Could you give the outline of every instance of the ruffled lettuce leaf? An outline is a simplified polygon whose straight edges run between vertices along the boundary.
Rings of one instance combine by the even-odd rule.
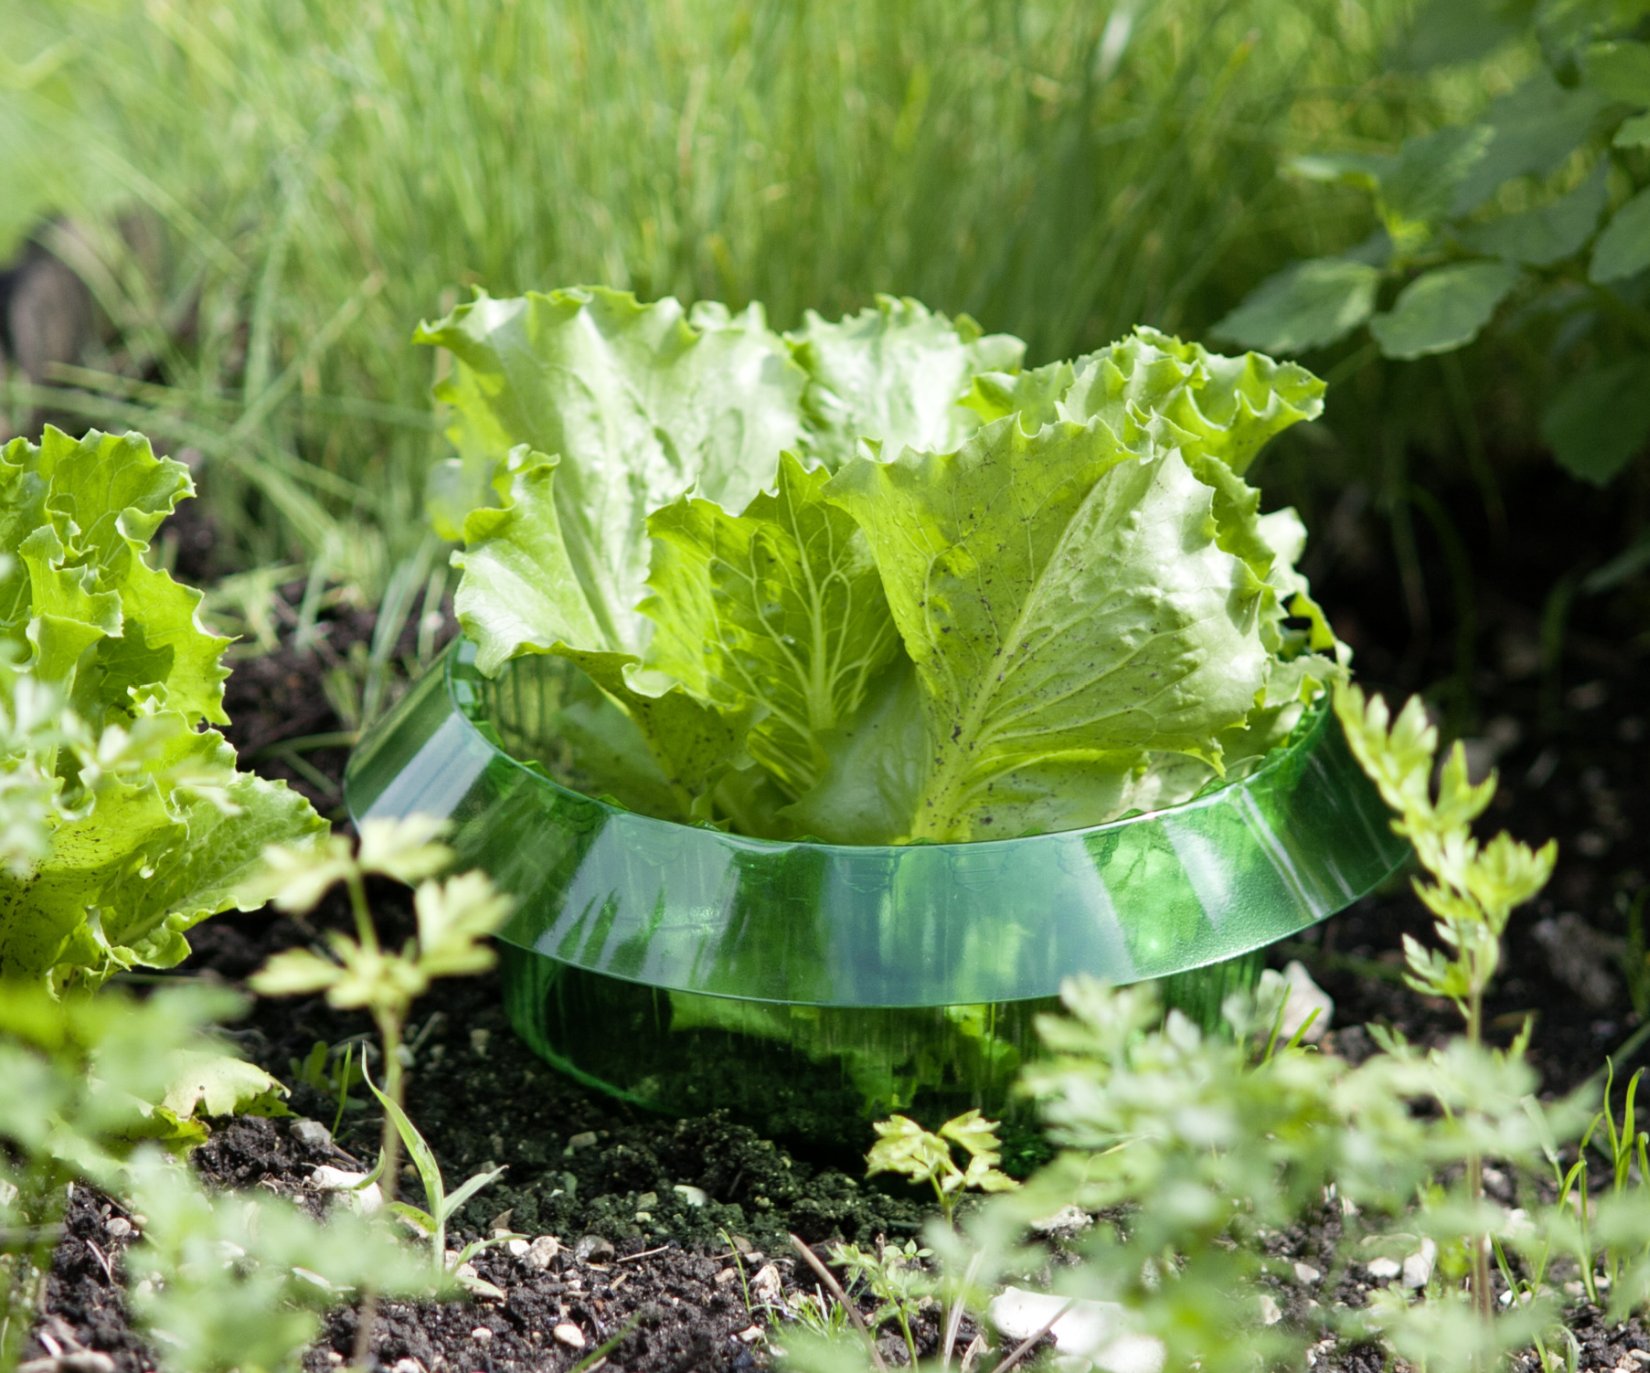
[[[973,416],[958,404],[977,375],[1018,369],[1025,344],[1009,335],[985,335],[967,315],[950,320],[913,300],[879,296],[873,306],[840,321],[826,321],[810,310],[802,327],[784,336],[810,381],[805,394],[808,454],[833,470],[857,453],[862,440],[872,441],[890,456],[906,446],[942,451],[957,446],[974,426]]]
[[[813,788],[828,759],[824,737],[858,711],[870,682],[896,652],[898,642],[878,573],[863,535],[848,514],[822,497],[829,474],[785,453],[780,458],[775,492],[760,494],[736,517],[709,501],[689,497],[665,506],[651,517],[653,593],[641,608],[657,625],[648,662],[682,684],[690,694],[729,714],[751,714],[744,747],[792,799]]]
[[[223,652],[228,641],[205,632],[196,618],[201,596],[145,561],[150,537],[177,501],[193,491],[183,466],[157,457],[142,437],[89,433],[80,441],[49,427],[38,446],[17,438],[0,450],[0,539],[0,695],[0,741],[8,783],[0,792],[6,863],[0,874],[0,981],[42,982],[58,992],[72,985],[96,985],[121,968],[173,966],[189,952],[185,932],[205,917],[243,903],[240,891],[267,842],[292,842],[325,827],[305,800],[282,785],[237,772],[233,749],[207,723],[222,723]]]
[[[1219,733],[1246,718],[1264,684],[1268,655],[1258,630],[1265,585],[1245,562],[1219,547],[1214,497],[1176,449],[1138,458],[1102,423],[1056,422],[1029,434],[1010,416],[989,424],[953,454],[906,452],[890,463],[857,458],[834,477],[826,491],[865,531],[905,647],[921,686],[929,749],[917,805],[899,839],[962,840],[994,832],[993,793],[1014,772],[1051,763],[1083,763],[1110,770],[1150,752],[1182,753],[1220,767]]]
[[[802,393],[806,379],[756,305],[737,315],[709,302],[685,311],[674,299],[643,306],[627,293],[581,288],[506,300],[483,296],[415,334],[419,342],[439,344],[453,356],[453,372],[435,391],[451,408],[461,451],[485,453],[496,463],[520,444],[559,461],[554,497],[566,559],[611,647],[639,653],[650,624],[636,613],[648,573],[647,515],[690,489],[737,511],[771,480],[777,452],[796,446],[802,429]]]
[[[862,438],[900,443],[973,428],[974,418],[956,404],[978,372],[1018,360],[1018,341],[983,337],[976,326],[891,299],[840,325],[813,320],[787,340],[767,330],[757,306],[735,317],[715,305],[684,312],[673,300],[645,306],[623,293],[583,289],[502,302],[483,297],[418,335],[451,351],[456,366],[436,393],[454,412],[453,439],[463,452],[495,455],[483,473],[496,499],[463,518],[456,611],[488,675],[522,654],[553,653],[574,661],[631,716],[671,789],[670,815],[714,819],[716,789],[750,756],[774,768],[782,803],[812,783],[822,733],[857,706],[864,681],[884,663],[894,644],[871,567],[847,517],[817,498],[821,480],[799,461],[776,473],[782,450],[834,462]],[[791,623],[774,637],[759,624],[766,606],[726,599],[735,576],[722,552],[744,558],[746,575],[772,550],[784,565],[773,577],[799,579],[784,604]],[[806,643],[808,681],[789,669],[761,692],[736,685],[741,666],[753,650],[773,667],[790,655],[787,636]],[[714,665],[703,659],[707,644],[721,645]]]
[[[1204,455],[1215,457],[1241,477],[1265,443],[1291,425],[1321,415],[1324,383],[1297,364],[1280,363],[1255,352],[1229,358],[1149,328],[1137,328],[1128,338],[1074,361],[1057,362],[1029,372],[982,375],[961,403],[986,422],[1017,413],[1024,428],[1033,429],[1058,420],[1085,423],[1099,419],[1125,444],[1138,450],[1145,441],[1180,447],[1188,460]]]

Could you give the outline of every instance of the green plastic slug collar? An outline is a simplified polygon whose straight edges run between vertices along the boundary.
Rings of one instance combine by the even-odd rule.
[[[1392,873],[1408,855],[1376,793],[1357,767],[1326,704],[1314,706],[1288,743],[1247,774],[1178,806],[1081,829],[999,841],[899,846],[856,846],[763,840],[647,817],[569,790],[529,760],[554,756],[559,660],[519,658],[490,680],[476,669],[474,646],[462,639],[357,750],[345,782],[355,819],[423,813],[450,818],[460,861],[485,869],[519,901],[505,943],[572,969],[674,992],[818,1007],[924,1007],[1052,997],[1066,976],[1084,972],[1116,984],[1163,978],[1240,957],[1305,928],[1344,907]]]

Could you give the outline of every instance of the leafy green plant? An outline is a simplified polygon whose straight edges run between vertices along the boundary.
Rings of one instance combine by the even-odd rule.
[[[1305,532],[1291,511],[1262,516],[1245,472],[1270,436],[1320,411],[1322,384],[1301,369],[1259,357],[1223,358],[1147,329],[1087,357],[1021,372],[1019,342],[887,297],[860,315],[776,335],[755,306],[740,314],[583,288],[510,300],[479,299],[419,333],[455,358],[440,394],[452,408],[459,491],[490,481],[496,501],[467,514],[456,608],[486,674],[522,654],[554,654],[574,666],[571,782],[644,811],[762,834],[859,843],[972,839],[1061,829],[1187,798],[1283,741],[1321,685],[1340,675],[1339,647],[1295,567]]]
[[[358,848],[337,834],[308,849],[275,845],[267,851],[260,884],[278,907],[297,913],[309,912],[330,888],[342,882],[347,892],[356,933],[329,932],[326,939],[327,956],[306,948],[277,953],[248,982],[255,992],[273,996],[323,994],[335,1009],[365,1009],[373,1019],[383,1053],[385,1088],[368,1084],[385,1107],[377,1175],[386,1206],[395,1209],[402,1143],[406,1140],[424,1183],[430,1211],[407,1207],[397,1211],[435,1240],[435,1267],[445,1270],[445,1226],[453,1211],[496,1174],[473,1178],[451,1198],[446,1198],[438,1165],[405,1112],[404,1035],[412,1002],[437,978],[478,973],[492,966],[496,956],[484,940],[502,924],[511,904],[482,873],[468,872],[439,881],[436,876],[453,861],[453,851],[438,841],[446,822],[417,814],[402,820],[368,820],[362,823]],[[378,936],[365,889],[369,874],[417,884],[413,896],[418,933],[400,951],[385,950]],[[370,1349],[373,1299],[369,1296],[359,1325],[357,1356],[364,1360]]]
[[[1217,335],[1254,347],[1292,353],[1331,344],[1366,325],[1374,348],[1387,358],[1407,360],[1464,349],[1488,329],[1525,338],[1543,354],[1542,437],[1567,472],[1594,483],[1608,483],[1650,444],[1650,311],[1643,287],[1650,251],[1650,52],[1642,9],[1585,0],[1478,0],[1469,6],[1439,4],[1424,8],[1417,22],[1424,42],[1430,27],[1473,35],[1469,47],[1450,55],[1489,73],[1511,47],[1533,58],[1533,71],[1475,118],[1412,136],[1392,153],[1314,153],[1291,164],[1298,176],[1355,186],[1370,195],[1378,224],[1369,238],[1343,255],[1304,260],[1265,281],[1214,329]],[[1461,26],[1461,9],[1473,10],[1478,23]]]
[[[402,1107],[367,1078],[367,1084],[391,1120],[418,1173],[426,1198],[427,1210],[392,1200],[389,1208],[428,1240],[437,1272],[455,1274],[468,1290],[502,1299],[504,1294],[496,1287],[466,1273],[464,1268],[476,1254],[522,1236],[511,1234],[494,1235],[469,1242],[449,1261],[447,1246],[447,1223],[475,1195],[506,1172],[502,1166],[473,1176],[448,1196],[437,1158]]]
[[[996,1133],[997,1122],[985,1119],[976,1108],[944,1122],[937,1133],[929,1131],[907,1117],[896,1115],[873,1126],[878,1138],[867,1156],[867,1175],[890,1171],[932,1188],[946,1225],[953,1225],[959,1195],[968,1190],[991,1193],[1011,1190],[1019,1184],[1000,1169],[1002,1144]],[[960,1167],[956,1159],[959,1148],[967,1161]]]
[[[1041,1022],[1047,1052],[1024,1069],[1023,1082],[1038,1098],[1058,1155],[1017,1190],[989,1199],[951,1226],[936,1218],[922,1237],[942,1268],[935,1288],[950,1286],[983,1324],[991,1294],[1007,1282],[1049,1290],[1094,1333],[1093,1358],[1109,1348],[1171,1368],[1222,1370],[1304,1366],[1308,1348],[1328,1333],[1381,1342],[1415,1367],[1458,1368],[1526,1348],[1561,1325],[1562,1297],[1552,1283],[1530,1283],[1524,1299],[1485,1322],[1459,1280],[1471,1235],[1497,1234],[1510,1265],[1531,1274],[1541,1253],[1577,1251],[1577,1217],[1570,1207],[1533,1205],[1520,1214],[1468,1191],[1462,1165],[1490,1149],[1515,1173],[1540,1166],[1544,1140],[1576,1141],[1587,1117],[1575,1101],[1536,1106],[1534,1074],[1518,1056],[1459,1039],[1428,1053],[1389,1035],[1383,1050],[1357,1065],[1292,1044],[1267,1044],[1271,1008],[1247,992],[1229,999],[1233,1035],[1205,1035],[1176,1011],[1164,1018],[1153,987],[1112,988],[1075,978],[1062,991],[1066,1014]],[[1326,1204],[1336,1211],[1334,1252],[1317,1259],[1329,1284],[1346,1265],[1415,1254],[1431,1241],[1440,1254],[1432,1277],[1383,1289],[1367,1310],[1317,1311],[1298,1323],[1261,1319],[1287,1267],[1268,1255],[1264,1237],[1322,1216]],[[783,1338],[787,1366],[823,1373],[866,1366],[863,1344],[840,1339],[823,1345],[788,1329]],[[1650,1208],[1636,1198],[1608,1208],[1611,1243],[1650,1233]],[[1036,1223],[1076,1204],[1093,1222],[1055,1243],[1037,1237]],[[985,1355],[978,1368],[1008,1368],[1026,1356],[1026,1341]],[[951,1366],[957,1352],[945,1341],[931,1367]],[[1634,1262],[1622,1271],[1630,1288],[1641,1271]]]
[[[39,446],[18,438],[0,449],[0,486],[6,494],[0,526],[0,739],[6,763],[0,803],[0,983],[42,983],[59,992],[94,988],[124,968],[173,966],[189,952],[185,932],[200,920],[231,907],[249,908],[242,888],[271,841],[298,842],[325,827],[306,802],[283,785],[236,771],[235,753],[211,724],[224,724],[222,656],[227,642],[205,633],[195,616],[202,597],[150,564],[147,554],[155,529],[193,487],[182,465],[155,456],[145,438],[89,433],[79,441],[48,427]]]
[[[1406,935],[1407,982],[1419,992],[1449,999],[1462,1014],[1470,1045],[1483,1043],[1483,997],[1499,966],[1502,936],[1513,910],[1533,898],[1549,879],[1558,850],[1554,841],[1535,851],[1503,832],[1481,847],[1469,828],[1494,798],[1494,775],[1475,785],[1469,778],[1464,747],[1457,741],[1441,767],[1437,767],[1438,737],[1419,698],[1412,697],[1395,720],[1381,697],[1366,700],[1358,688],[1345,683],[1335,692],[1335,707],[1353,753],[1396,814],[1392,827],[1412,844],[1431,881],[1416,880],[1415,891],[1435,917],[1438,937],[1448,952],[1428,948]],[[1482,1318],[1491,1317],[1490,1244],[1487,1234],[1471,1244],[1472,1285]],[[1481,1159],[1475,1151],[1467,1156],[1467,1189],[1475,1198],[1481,1190]],[[1512,1052],[1522,1052],[1522,1038]]]
[[[122,1201],[139,1220],[140,1239],[126,1255],[126,1275],[138,1320],[153,1340],[161,1368],[178,1373],[214,1373],[229,1367],[286,1371],[320,1327],[314,1312],[350,1299],[350,1288],[367,1281],[406,1295],[431,1295],[443,1289],[426,1267],[383,1226],[340,1215],[321,1225],[288,1204],[263,1194],[207,1194],[180,1161],[159,1151],[180,1152],[206,1137],[200,1116],[222,1116],[269,1104],[270,1079],[249,1064],[235,1063],[210,1029],[242,1006],[234,994],[191,986],[165,986],[139,1002],[115,987],[97,997],[55,998],[41,983],[13,986],[0,1000],[0,1367],[10,1369],[41,1305],[45,1279],[71,1183],[89,1184]]]
[[[197,1186],[183,1168],[148,1155],[135,1158],[122,1187],[143,1223],[140,1241],[125,1256],[133,1310],[167,1373],[220,1373],[231,1368],[251,1373],[289,1373],[321,1331],[320,1313],[372,1291],[417,1298],[453,1296],[456,1288],[381,1223],[340,1210],[317,1222],[289,1201],[252,1191],[213,1194]]]

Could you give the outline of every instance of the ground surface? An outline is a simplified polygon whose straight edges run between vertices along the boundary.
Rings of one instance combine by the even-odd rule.
[[[441,1307],[386,1306],[373,1345],[379,1362],[400,1372],[585,1368],[599,1349],[609,1368],[641,1373],[752,1368],[767,1363],[767,1308],[815,1284],[786,1241],[903,1239],[922,1223],[921,1197],[866,1185],[853,1155],[819,1153],[800,1140],[771,1140],[716,1115],[677,1121],[654,1118],[576,1086],[540,1063],[508,1029],[494,976],[441,984],[419,1004],[409,1110],[438,1153],[450,1186],[494,1164],[510,1171],[466,1208],[457,1227],[466,1238],[506,1228],[526,1239],[480,1256],[475,1268],[504,1295]],[[1553,1092],[1579,1084],[1641,1024],[1650,987],[1641,955],[1631,976],[1624,912],[1645,887],[1650,819],[1644,590],[1573,596],[1564,615],[1549,614],[1551,590],[1611,552],[1618,509],[1543,472],[1508,513],[1507,527],[1560,531],[1539,547],[1489,536],[1470,494],[1456,503],[1457,533],[1474,551],[1473,633],[1420,632],[1382,539],[1346,540],[1317,561],[1316,586],[1342,633],[1355,642],[1365,683],[1394,690],[1437,683],[1463,664],[1452,699],[1477,759],[1499,765],[1504,788],[1489,821],[1529,840],[1558,837],[1562,856],[1551,888],[1515,925],[1493,1011],[1499,1035],[1534,1013],[1533,1060]],[[1426,929],[1420,905],[1400,886],[1355,907],[1276,956],[1305,958],[1337,1003],[1331,1048],[1355,1056],[1368,1050],[1367,1020],[1388,1021],[1421,1041],[1453,1030],[1451,1014],[1408,993],[1397,978],[1399,934]],[[316,678],[372,628],[366,613],[339,607],[316,646],[243,663],[230,684],[232,734],[250,765],[293,778],[326,810],[337,810],[341,751],[310,751],[296,772],[282,741],[337,729]],[[80,1367],[133,1373],[153,1365],[125,1322],[115,1282],[125,1218],[97,1196],[77,1195],[34,1355],[89,1349],[107,1357]],[[224,1183],[305,1195],[316,1164],[351,1166],[371,1157],[376,1137],[367,1112],[348,1109],[330,1132],[337,1103],[323,1092],[297,1082],[294,1120],[227,1122],[197,1156],[203,1173]],[[312,1000],[260,1004],[239,1032],[247,1053],[290,1081],[314,1044],[336,1044],[366,1028]],[[310,939],[315,931],[279,917],[225,917],[201,927],[189,971],[238,981],[275,949]],[[1577,1318],[1585,1370],[1640,1368],[1650,1359],[1644,1327],[1612,1328],[1588,1312]],[[334,1368],[353,1347],[353,1315],[335,1316],[308,1366]],[[1283,1252],[1309,1264],[1332,1238],[1332,1217],[1282,1238]],[[1325,1347],[1316,1368],[1380,1369],[1376,1350]],[[1452,622],[1441,562],[1422,580],[1437,625]],[[1361,1303],[1369,1280],[1353,1269],[1337,1298]],[[387,920],[405,920],[392,892],[383,894]]]

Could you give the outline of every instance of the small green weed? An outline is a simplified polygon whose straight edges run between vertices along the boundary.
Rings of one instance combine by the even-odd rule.
[[[348,893],[356,933],[327,935],[327,956],[305,948],[277,953],[248,983],[257,993],[274,996],[322,993],[335,1009],[365,1009],[373,1019],[384,1055],[385,1089],[367,1084],[385,1107],[377,1174],[386,1204],[433,1238],[437,1268],[445,1266],[445,1226],[452,1212],[497,1173],[472,1178],[450,1198],[445,1197],[439,1166],[405,1113],[404,1036],[412,1004],[434,978],[475,973],[491,967],[495,956],[485,940],[503,922],[511,904],[482,873],[465,873],[440,881],[435,877],[453,862],[453,852],[438,840],[445,822],[417,815],[403,820],[363,822],[358,849],[335,834],[309,850],[272,846],[265,855],[264,887],[276,906],[299,914],[310,910],[332,886],[342,882]],[[413,899],[417,923],[417,937],[398,953],[382,948],[365,893],[367,875],[381,875],[416,886]],[[396,1206],[402,1142],[412,1154],[423,1181],[430,1210]],[[368,1355],[372,1324],[370,1295],[359,1324],[357,1361]]]

